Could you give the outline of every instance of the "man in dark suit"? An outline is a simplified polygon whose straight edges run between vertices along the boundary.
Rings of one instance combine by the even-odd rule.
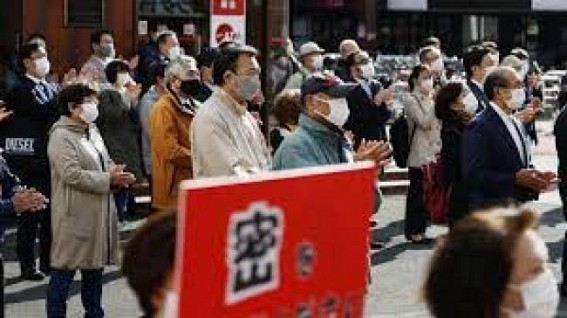
[[[48,132],[54,122],[60,117],[56,105],[59,86],[46,81],[46,77],[49,73],[50,65],[45,48],[35,43],[25,45],[19,49],[21,67],[25,73],[7,96],[6,105],[8,110],[13,111],[13,115],[0,124],[0,146],[4,148],[4,156],[10,166],[26,185],[32,187],[49,196],[51,187],[49,163],[47,153]],[[18,220],[17,251],[21,269],[22,278],[26,280],[42,280],[50,271],[50,259],[51,231],[50,208],[48,204],[45,209],[33,214],[19,215]],[[35,246],[37,236],[40,242],[39,256],[40,262],[39,272],[36,267]]]
[[[374,77],[375,68],[372,61],[366,52],[361,51],[350,56],[348,60],[350,67],[350,82],[358,84],[354,90],[349,95],[347,99],[350,111],[350,116],[344,128],[353,133],[355,140],[355,147],[358,147],[362,139],[378,141],[386,141],[386,123],[393,113],[386,103],[394,99],[391,91],[383,88],[381,84]]]
[[[142,95],[146,93],[152,85],[156,84],[159,70],[164,67],[172,60],[178,58],[181,54],[181,50],[178,38],[174,31],[167,30],[159,33],[155,44],[149,44],[146,48],[140,55],[140,60],[135,79],[137,83],[142,84]]]
[[[465,108],[469,114],[474,115],[479,113],[489,107],[490,101],[484,91],[483,85],[487,76],[496,66],[496,62],[492,57],[489,49],[477,46],[473,46],[466,51],[463,57],[463,62],[467,78],[467,86],[471,93],[464,99]]]
[[[470,204],[473,209],[496,204],[504,204],[512,202],[521,203],[537,199],[539,193],[550,187],[557,179],[555,173],[537,171],[531,164],[531,154],[527,136],[521,122],[512,115],[522,104],[524,91],[520,77],[515,70],[505,67],[500,67],[491,72],[486,79],[484,89],[491,102],[488,108],[475,118],[463,134],[462,163],[464,178],[468,182]]]
[[[194,93],[194,98],[203,103],[210,97],[216,88],[213,82],[213,63],[220,53],[217,49],[213,48],[203,50],[197,58],[198,66],[200,71],[201,77],[201,82],[198,90]]]
[[[561,181],[559,185],[559,190],[563,206],[563,214],[566,221],[567,219],[567,108],[563,108],[556,120],[554,130],[554,134],[556,138],[556,145],[559,161],[558,174]],[[563,296],[567,296],[567,286],[566,282],[567,274],[567,230],[565,233],[565,238],[563,248],[563,254],[561,267],[563,278],[563,282],[561,285],[561,293]]]

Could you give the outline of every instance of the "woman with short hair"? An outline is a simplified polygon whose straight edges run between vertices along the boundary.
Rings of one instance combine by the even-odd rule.
[[[129,75],[129,66],[125,61],[115,60],[106,66],[105,73],[111,87],[101,92],[99,98],[99,106],[100,114],[95,123],[100,132],[111,158],[115,163],[125,165],[127,171],[132,172],[136,178],[137,183],[141,183],[143,178],[141,155],[138,142],[138,118],[136,108],[140,89]],[[119,220],[123,222],[128,212],[129,204],[135,199],[129,190],[121,190],[114,195],[118,211]]]
[[[405,221],[405,237],[414,244],[430,244],[432,240],[426,237],[427,222],[429,213],[424,201],[424,174],[422,168],[435,161],[441,149],[441,140],[440,136],[441,126],[439,121],[435,115],[435,109],[433,99],[433,80],[431,68],[427,65],[422,64],[414,67],[409,78],[410,93],[404,94],[401,100],[407,118],[410,137],[409,143],[410,149],[407,161],[409,172],[410,185],[408,190]]]
[[[293,131],[297,128],[300,112],[301,114],[300,90],[286,89],[276,96],[272,113],[278,124],[270,131],[270,144],[272,148],[272,152],[274,155],[281,143],[287,136],[291,135]]]
[[[440,155],[443,171],[444,187],[448,193],[449,199],[448,221],[451,226],[468,213],[468,194],[461,167],[461,141],[462,135],[466,127],[473,117],[465,110],[465,106],[463,101],[468,94],[473,94],[461,83],[450,83],[440,89],[436,97],[435,104],[435,111],[437,118],[442,122],[441,134],[442,146]]]
[[[115,264],[118,256],[118,237],[116,208],[111,189],[125,188],[134,182],[134,175],[123,171],[124,166],[114,164],[109,155],[99,131],[92,123],[98,118],[98,104],[96,92],[85,85],[77,84],[65,88],[59,95],[59,108],[62,116],[54,125],[49,133],[48,154],[51,172],[52,200],[51,220],[53,235],[51,250],[51,262],[52,270],[48,288],[46,308],[48,318],[58,318],[66,316],[66,304],[71,284],[77,270],[81,271],[82,282],[81,291],[83,304],[86,312],[85,317],[102,318],[104,314],[101,304],[103,267],[107,265]]]
[[[424,298],[431,313],[437,318],[493,318],[526,317],[548,318],[555,317],[560,298],[555,278],[548,264],[548,252],[545,243],[537,234],[534,229],[537,221],[536,214],[527,210],[519,211],[515,209],[499,209],[474,214],[457,223],[450,233],[438,241],[438,246],[434,252],[423,288]]]

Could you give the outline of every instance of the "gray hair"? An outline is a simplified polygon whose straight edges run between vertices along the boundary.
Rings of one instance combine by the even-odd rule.
[[[196,59],[191,56],[186,55],[182,55],[177,58],[169,62],[166,68],[165,73],[165,79],[168,84],[175,77],[185,77],[188,71],[198,71]]]
[[[501,61],[500,66],[510,67],[518,72],[521,72],[524,64],[517,56],[512,55],[508,55]]]
[[[165,41],[165,38],[173,37],[177,38],[177,34],[174,31],[165,29],[167,30],[165,30],[159,31],[156,36],[158,43],[158,45],[161,40]]]
[[[513,68],[505,66],[499,66],[491,72],[488,75],[485,81],[484,86],[484,90],[487,96],[490,100],[494,100],[494,95],[496,88],[504,88],[507,86],[508,82],[507,76],[512,73],[517,73]]]

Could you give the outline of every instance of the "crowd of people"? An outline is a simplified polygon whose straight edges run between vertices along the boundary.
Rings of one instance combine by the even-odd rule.
[[[78,71],[70,70],[59,82],[51,76],[46,39],[36,34],[18,49],[17,77],[4,92],[0,123],[3,153],[0,157],[1,214],[17,213],[18,228],[17,247],[22,279],[39,281],[49,276],[46,307],[47,317],[65,317],[69,288],[77,271],[81,271],[83,304],[87,317],[102,317],[102,275],[105,266],[118,263],[118,224],[135,211],[134,188],[149,182],[152,210],[157,214],[132,238],[124,253],[123,270],[149,318],[158,314],[170,295],[175,231],[175,214],[160,212],[177,208],[178,185],[186,179],[256,175],[271,171],[367,161],[375,162],[381,176],[393,152],[398,165],[408,168],[410,182],[405,213],[405,236],[412,244],[430,244],[426,228],[434,212],[449,223],[450,231],[436,250],[424,292],[431,311],[437,317],[497,317],[496,312],[520,312],[544,301],[540,298],[510,302],[506,285],[519,285],[516,297],[531,280],[550,289],[550,276],[533,227],[536,217],[530,212],[518,212],[506,217],[472,213],[494,205],[519,204],[534,200],[561,180],[567,180],[567,174],[537,170],[532,163],[532,149],[538,141],[534,121],[541,111],[541,69],[525,50],[517,48],[501,59],[496,42],[477,43],[463,50],[464,79],[447,74],[439,40],[431,37],[417,53],[419,64],[393,78],[377,78],[375,60],[353,40],[344,40],[339,47],[340,58],[337,62],[323,57],[325,52],[315,41],[303,44],[296,53],[292,42],[274,50],[270,63],[262,70],[255,47],[229,41],[192,57],[183,53],[175,32],[163,31],[131,61],[118,60],[111,31],[97,31],[91,36],[92,55]],[[515,253],[521,253],[528,243],[541,260],[529,274],[517,269]],[[376,227],[378,213],[384,200],[378,182],[369,228]],[[472,266],[483,252],[494,261],[493,268],[483,271],[483,266]],[[265,99],[260,74],[267,71],[271,99]],[[40,241],[38,268],[34,252],[36,239]],[[136,263],[142,260],[156,272],[141,269]],[[378,250],[385,245],[371,240],[370,247]],[[468,237],[482,238],[475,246]],[[562,137],[565,124],[555,130]],[[447,302],[446,295],[454,295],[454,302]],[[396,131],[387,127],[397,120]],[[559,148],[563,165],[567,158]],[[452,271],[453,266],[469,272]],[[465,277],[475,277],[470,281],[459,281]],[[261,115],[268,107],[270,116]],[[567,181],[559,187],[567,189]]]

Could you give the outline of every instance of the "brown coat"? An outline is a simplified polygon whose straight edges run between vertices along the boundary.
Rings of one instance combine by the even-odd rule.
[[[194,115],[192,111],[187,108],[180,105],[172,94],[168,92],[161,97],[152,108],[150,116],[150,132],[152,167],[152,197],[153,207],[161,210],[176,207],[177,203],[178,186],[181,181],[192,178],[192,166],[190,136],[190,128]],[[200,106],[199,102],[195,101],[196,108]]]
[[[51,264],[52,268],[69,270],[84,269],[99,269],[106,265],[117,263],[118,249],[118,237],[116,208],[110,188],[110,172],[114,165],[109,156],[103,141],[96,127],[92,125],[88,129],[86,125],[79,124],[66,117],[62,117],[51,130],[48,146],[48,153],[51,170],[52,193],[51,198],[51,218],[53,234],[53,239],[51,249]]]

